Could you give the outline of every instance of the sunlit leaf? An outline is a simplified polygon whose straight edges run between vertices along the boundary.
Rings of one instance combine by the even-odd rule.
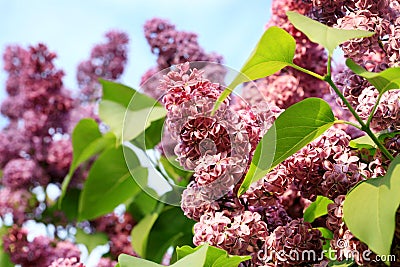
[[[395,228],[395,216],[400,203],[400,156],[398,156],[391,163],[385,176],[383,177],[369,179],[360,183],[348,193],[345,200],[343,209],[345,222],[352,234],[363,242],[367,244],[372,251],[379,255],[390,255],[390,251]]]
[[[310,40],[321,45],[328,50],[329,54],[332,55],[336,47],[345,42],[352,39],[356,38],[369,37],[376,33],[362,30],[353,30],[339,29],[327,26],[319,22],[302,15],[296,12],[292,11],[287,11],[286,13],[290,22],[299,30],[305,34]]]
[[[284,111],[276,120],[273,125],[263,137],[257,146],[248,172],[239,190],[239,195],[243,194],[249,187],[254,182],[262,178],[275,167],[284,160],[321,135],[330,127],[334,124],[335,118],[330,106],[323,100],[319,98],[308,98],[293,105]]]
[[[208,245],[203,245],[195,252],[183,258],[170,266],[173,267],[203,267],[206,259],[208,249]],[[119,254],[118,261],[121,267],[161,267],[164,266],[144,259],[131,256],[124,254]]]
[[[273,74],[287,66],[292,65],[296,47],[295,39],[288,33],[279,27],[273,26],[266,30],[245,64],[242,68],[240,72],[223,92],[217,101],[214,110],[218,109],[219,106],[240,83],[265,77]]]
[[[328,204],[334,203],[333,202],[333,201],[326,197],[322,196],[317,196],[316,200],[312,203],[309,206],[305,211],[303,216],[304,220],[311,223],[312,222],[317,218],[318,218],[327,214],[328,214],[327,208]]]
[[[133,89],[121,84],[109,81],[101,80],[101,83],[103,87],[103,96],[99,106],[99,115],[103,122],[107,124],[120,142],[132,140],[137,137],[150,126],[152,122],[162,119],[166,114],[165,108],[158,103],[158,101],[144,94],[139,93]]]
[[[387,91],[394,89],[400,89],[400,67],[392,68],[385,69],[384,71],[378,73],[374,72],[370,72],[364,69],[364,68],[357,64],[351,59],[347,59],[346,64],[353,72],[362,77],[368,80],[379,92],[381,95]]]

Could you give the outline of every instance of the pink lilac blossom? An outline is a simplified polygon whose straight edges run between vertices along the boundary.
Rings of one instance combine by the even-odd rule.
[[[125,33],[116,31],[110,31],[104,35],[107,39],[106,43],[96,45],[91,51],[91,55],[89,59],[80,63],[78,67],[77,78],[78,84],[81,91],[81,97],[83,101],[92,101],[101,97],[101,87],[98,81],[99,78],[110,80],[117,80],[123,72],[126,64],[127,63],[128,37]]]
[[[80,253],[79,249],[73,244],[67,241],[60,241],[58,242],[47,237],[41,236],[36,237],[29,243],[27,236],[27,231],[23,229],[14,226],[7,234],[3,236],[3,246],[6,252],[10,255],[11,261],[15,264],[19,264],[23,267],[38,266],[50,266],[54,260],[61,258],[74,258],[79,259]]]
[[[231,214],[224,210],[223,212],[209,213],[202,215],[199,222],[195,224],[194,229],[195,234],[193,238],[193,243],[196,245],[200,245],[207,242],[211,245],[217,246],[227,250],[229,254],[240,255],[247,255],[254,249],[258,250],[258,242],[266,239],[268,235],[268,231],[266,223],[261,220],[261,215],[256,212],[244,211],[243,213],[235,214]]]
[[[0,216],[4,217],[7,214],[13,214],[13,220],[15,224],[20,225],[24,222],[27,217],[29,209],[33,207],[30,206],[33,204],[31,200],[33,197],[29,191],[25,189],[21,189],[13,190],[7,187],[5,187],[0,189]]]
[[[97,267],[115,267],[117,264],[117,262],[109,258],[102,257],[99,261],[97,265]]]
[[[299,266],[305,263],[316,263],[317,260],[308,254],[310,258],[304,257],[297,257],[292,255],[308,255],[303,251],[314,251],[318,256],[322,251],[323,238],[321,233],[318,229],[314,229],[310,223],[302,221],[304,219],[296,219],[283,226],[278,226],[270,236],[268,236],[265,249],[271,253],[272,257],[275,262],[275,266]],[[278,258],[275,253],[280,253]]]
[[[288,167],[289,172],[288,176],[293,178],[294,183],[301,192],[303,196],[313,201],[318,194],[327,195],[331,191],[328,185],[332,182],[325,182],[323,185],[324,178],[335,179],[339,179],[339,176],[329,176],[324,177],[324,173],[332,168],[332,164],[353,163],[351,162],[357,163],[360,159],[356,156],[352,155],[349,146],[350,137],[342,130],[334,128],[330,128],[320,137],[289,158],[285,161]],[[345,190],[349,190],[354,183],[358,181],[360,177],[345,185]],[[366,166],[362,165],[358,165],[358,172],[361,172]],[[339,181],[334,180],[333,184]]]
[[[122,253],[134,256],[137,256],[136,252],[132,250],[131,243],[131,232],[135,224],[135,222],[130,214],[126,213],[120,216],[114,214],[109,214],[99,218],[94,221],[94,226],[97,231],[105,232],[108,236],[110,241],[110,254],[112,255],[113,259],[117,259],[120,254]]]
[[[20,158],[21,159],[14,159],[10,161],[5,165],[3,173],[2,184],[7,187],[14,190],[27,188],[39,185],[46,185],[49,180],[41,167],[33,160],[28,160]]]
[[[84,267],[86,266],[82,263],[79,263],[77,258],[60,258],[50,263],[52,264],[47,267]]]
[[[151,51],[158,56],[157,61],[159,71],[170,66],[186,62],[187,61],[205,61],[221,63],[222,57],[213,53],[207,53],[199,46],[197,39],[197,35],[193,33],[176,30],[174,25],[169,22],[169,21],[157,18],[146,21],[144,28],[144,34],[151,48]]]
[[[62,178],[66,175],[72,162],[73,151],[71,139],[61,139],[59,140],[54,140],[49,146],[46,161],[49,165],[48,172],[52,174],[53,177],[57,177]]]

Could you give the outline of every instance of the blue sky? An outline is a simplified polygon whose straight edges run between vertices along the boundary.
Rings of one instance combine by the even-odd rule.
[[[7,44],[19,44],[25,46],[42,42],[58,54],[57,65],[65,71],[66,75],[64,81],[65,86],[70,89],[77,89],[75,78],[77,64],[82,60],[88,58],[90,51],[94,44],[104,41],[103,34],[110,29],[118,29],[127,32],[130,38],[128,65],[121,81],[132,87],[137,87],[142,73],[155,64],[156,57],[152,55],[144,37],[142,27],[146,20],[155,17],[165,18],[177,25],[178,30],[193,31],[199,35],[199,42],[206,51],[214,51],[223,55],[225,59],[225,64],[235,69],[239,69],[262,34],[264,27],[270,15],[270,0],[253,0],[249,1],[235,0],[205,0],[199,1],[177,0],[145,0],[141,1],[133,0],[71,0],[67,1],[53,0],[40,0],[34,1],[24,0],[0,0],[0,9],[2,13],[0,19],[0,48],[2,52]],[[5,72],[0,71],[0,99],[4,99],[5,93],[4,87],[6,77]]]

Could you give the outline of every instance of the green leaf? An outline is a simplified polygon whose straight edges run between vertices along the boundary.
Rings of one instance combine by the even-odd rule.
[[[184,170],[175,159],[176,159],[176,156],[168,158],[167,158],[163,156],[160,159],[160,163],[161,163],[165,171],[168,175],[168,176],[174,180],[175,184],[180,186],[184,186],[186,187],[190,180],[193,174],[193,172]]]
[[[143,259],[128,255],[124,254],[120,254],[118,258],[118,260],[120,267],[161,267],[162,265]]]
[[[365,135],[350,141],[349,145],[351,148],[360,149],[364,148],[369,149],[371,149],[376,148],[376,144],[374,142],[368,135]]]
[[[154,213],[146,215],[136,226],[135,224],[135,226],[131,232],[131,242],[133,249],[136,253],[143,258],[146,258],[147,245],[148,241],[148,237],[153,226],[159,215],[160,214]]]
[[[89,253],[90,254],[92,250],[99,246],[107,244],[108,240],[108,238],[106,234],[101,232],[97,232],[92,234],[85,233],[82,229],[78,228],[77,227],[77,232],[75,237],[76,241],[76,243],[80,244],[84,244],[87,248]]]
[[[400,155],[392,161],[386,174],[384,177],[374,178],[364,181],[360,183],[348,193],[345,200],[343,209],[345,222],[352,234],[363,242],[367,244],[372,251],[379,255],[389,255],[395,228],[395,215],[400,203]]]
[[[207,255],[205,263],[204,262],[204,267],[227,267],[238,266],[242,262],[251,259],[251,256],[239,256],[235,255],[233,256],[229,255],[225,250],[215,247],[209,246],[207,251]],[[178,260],[183,258],[197,251],[203,247],[201,246],[194,248],[188,246],[184,246],[182,247],[178,247],[176,248]]]
[[[155,121],[152,121],[149,127],[135,138],[131,141],[132,144],[141,149],[145,151],[145,150],[152,149],[158,144],[159,144],[162,138],[163,126],[164,126],[165,116],[160,119]]]
[[[172,267],[203,267],[207,256],[208,245],[203,245],[200,249],[177,262],[169,266]],[[121,267],[159,267],[164,266],[144,259],[138,258],[124,254],[122,254],[118,257],[118,261]]]
[[[9,254],[4,251],[3,244],[3,238],[0,238],[0,266],[3,267],[14,267],[15,265],[11,262]],[[0,236],[3,237],[8,232],[8,228],[4,226],[3,226],[1,227],[0,228]]]
[[[349,30],[333,28],[311,19],[296,12],[292,11],[287,11],[286,13],[290,22],[299,30],[305,34],[311,41],[317,43],[321,45],[328,50],[330,57],[337,46],[345,42],[352,39],[356,38],[369,37],[376,33],[362,30]]]
[[[368,80],[379,92],[381,95],[387,91],[394,89],[400,89],[400,67],[392,68],[385,69],[384,71],[377,73],[368,71],[363,68],[350,59],[346,59],[346,64],[353,72],[362,77]]]
[[[156,198],[154,198],[154,196],[158,196],[156,191],[154,189],[150,188],[144,188],[141,192],[136,195],[129,204],[127,210],[133,217],[135,221],[139,221],[145,217],[145,216],[154,211],[156,207],[158,202]]]
[[[328,266],[331,267],[349,267],[354,265],[354,261],[350,259],[348,260],[340,261],[336,261],[338,260],[329,263]]]
[[[161,262],[163,256],[169,247],[174,247],[188,244],[192,244],[193,236],[192,230],[195,223],[196,222],[186,217],[180,207],[167,206],[160,214],[157,220],[154,224],[149,234],[147,246],[146,258],[156,262]]]
[[[309,143],[321,135],[330,127],[334,124],[335,118],[330,106],[323,100],[319,98],[308,98],[293,105],[284,111],[275,121],[273,125],[263,137],[257,146],[248,172],[239,190],[239,195],[243,194],[249,187],[254,182],[260,179],[280,163]]]
[[[15,266],[11,261],[9,254],[7,254],[1,247],[0,252],[0,266],[3,267],[13,267]]]
[[[325,215],[328,214],[327,208],[328,204],[334,203],[333,202],[333,201],[326,197],[322,196],[317,196],[316,200],[312,203],[310,205],[306,210],[303,215],[304,221],[312,223],[315,219]]]
[[[318,227],[315,229],[317,229],[321,232],[323,237],[326,239],[329,239],[327,240],[333,239],[333,232],[328,229],[324,227]]]
[[[79,202],[79,201],[81,190],[76,188],[71,188],[67,193],[61,203],[61,207],[60,208],[64,213],[67,218],[72,221],[76,220],[78,216]]]
[[[61,195],[59,199],[59,203],[60,207],[63,199],[65,195],[69,184],[72,177],[76,170],[80,165],[107,148],[113,146],[115,143],[115,136],[111,133],[103,135],[100,132],[97,122],[92,119],[81,119],[75,127],[72,133],[73,159],[69,171],[67,175],[64,179],[62,185],[62,191]]]
[[[242,68],[239,75],[237,75],[227,88],[222,93],[218,100],[213,110],[217,110],[219,106],[240,83],[265,77],[273,74],[285,67],[292,65],[296,47],[295,39],[288,33],[284,30],[278,27],[273,26],[266,30],[248,59]]]
[[[103,96],[99,106],[99,117],[109,126],[111,131],[115,134],[120,142],[132,140],[137,137],[147,128],[151,125],[151,122],[159,120],[166,116],[166,109],[154,99],[144,94],[139,93],[133,89],[118,83],[102,80],[101,81],[103,88]]]
[[[135,195],[141,191],[141,186],[147,185],[148,170],[140,166],[140,162],[134,152],[128,148],[124,149],[122,145],[116,148],[111,148],[102,153],[92,166],[89,172],[87,180],[86,180],[81,194],[79,206],[79,219],[82,220],[86,219],[89,220],[111,212],[117,206]],[[125,157],[129,157],[131,170],[129,170],[125,161]]]

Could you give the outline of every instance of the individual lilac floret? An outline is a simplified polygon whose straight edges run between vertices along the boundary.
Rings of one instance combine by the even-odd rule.
[[[79,263],[77,258],[60,258],[50,263],[52,264],[47,267],[84,267],[86,266],[82,263]]]

